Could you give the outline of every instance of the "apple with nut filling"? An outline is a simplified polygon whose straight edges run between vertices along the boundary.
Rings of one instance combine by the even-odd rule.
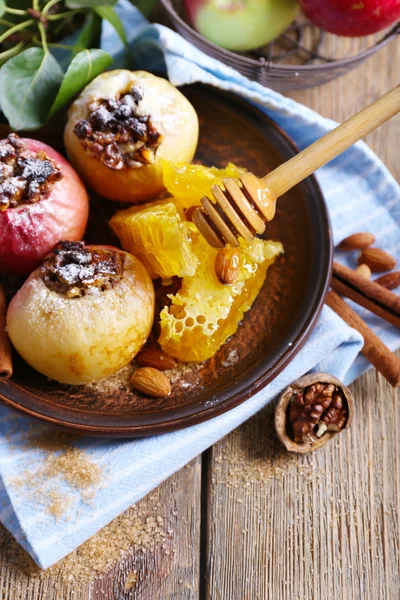
[[[80,178],[68,162],[51,147],[37,140],[20,138],[15,134],[10,134],[7,138],[0,141],[0,272],[27,274],[37,267],[52,248],[61,240],[80,240],[84,233],[88,217],[89,207],[88,195]]]
[[[111,200],[134,203],[146,200],[156,196],[164,189],[163,178],[163,159],[169,159],[175,161],[190,162],[194,155],[198,140],[198,121],[196,113],[189,101],[172,85],[166,80],[142,71],[115,70],[101,74],[88,85],[70,108],[64,139],[69,158],[83,178],[98,194]]]
[[[46,258],[42,266],[33,272],[11,301],[7,315],[7,328],[11,342],[22,357],[37,371],[59,382],[76,385],[86,384],[107,378],[131,361],[144,344],[151,330],[154,316],[154,289],[150,277],[142,263],[130,254],[109,246],[85,246],[83,242],[61,242]]]

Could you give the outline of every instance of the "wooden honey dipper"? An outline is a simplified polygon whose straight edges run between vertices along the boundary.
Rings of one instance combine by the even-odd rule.
[[[211,188],[215,203],[205,196],[201,199],[202,207],[197,208],[193,214],[192,220],[211,246],[221,248],[228,244],[234,247],[239,245],[238,236],[249,242],[257,235],[264,232],[266,224],[274,218],[277,199],[315,171],[336,157],[366,135],[388,120],[400,111],[400,84],[376,101],[368,106],[261,179],[248,172],[242,174],[239,181],[229,177],[224,180],[224,187],[215,185]]]

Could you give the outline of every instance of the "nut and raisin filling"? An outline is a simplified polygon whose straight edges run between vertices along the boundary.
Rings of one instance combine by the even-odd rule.
[[[23,140],[15,134],[10,134],[7,139],[0,143],[0,211],[18,207],[23,204],[33,204],[49,196],[55,183],[64,177],[59,168],[53,160],[43,151],[34,152],[29,149]]]
[[[121,254],[93,246],[85,246],[84,242],[74,242],[64,241],[59,243],[47,257],[40,269],[40,274],[47,288],[60,294],[64,294],[69,298],[77,298],[85,296],[90,290],[105,291],[114,288],[122,277],[124,268],[124,258]]]
[[[316,383],[295,394],[289,406],[289,423],[295,441],[300,442],[304,440],[308,435],[315,435],[319,438],[327,431],[340,431],[345,425],[348,415],[347,405],[341,390],[332,384]]]
[[[86,152],[100,160],[108,167],[114,170],[120,170],[124,168],[137,168],[147,164],[154,164],[157,150],[162,140],[162,135],[158,132],[149,115],[143,116],[139,110],[139,105],[143,98],[143,90],[137,86],[133,86],[131,90],[118,98],[94,102],[89,107],[90,113],[88,119],[81,120],[75,125],[74,132]]]

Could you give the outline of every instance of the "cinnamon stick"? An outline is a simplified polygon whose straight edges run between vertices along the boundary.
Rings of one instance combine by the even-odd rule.
[[[336,292],[349,298],[370,311],[394,325],[400,328],[400,297],[389,290],[378,284],[361,276],[354,271],[334,261],[331,286]]]
[[[12,363],[11,345],[6,331],[6,318],[7,306],[5,294],[3,289],[0,284],[0,382],[4,381],[10,378],[13,372]]]
[[[326,304],[333,310],[350,326],[357,330],[364,338],[364,345],[361,352],[376,368],[387,380],[394,388],[400,386],[400,358],[390,351],[384,343],[380,339],[337,293],[331,290],[328,294],[326,300]]]

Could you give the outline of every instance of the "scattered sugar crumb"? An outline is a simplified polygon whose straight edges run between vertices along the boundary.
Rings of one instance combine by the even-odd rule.
[[[137,367],[132,364],[128,364],[113,375],[107,379],[96,383],[89,384],[86,386],[92,389],[103,393],[107,393],[112,392],[118,390],[130,390],[130,380],[133,374]]]
[[[47,512],[57,518],[67,514],[72,507],[74,503],[78,504],[79,500],[88,503],[95,495],[103,479],[103,473],[101,467],[92,460],[87,452],[72,445],[79,437],[60,432],[48,430],[38,436],[31,431],[27,432],[22,441],[23,445],[28,448],[43,451],[43,458],[39,459],[35,456],[27,469],[12,479],[8,483],[29,502],[45,507]],[[67,484],[68,489],[59,490],[62,484]]]
[[[246,495],[254,493],[254,487],[262,487],[272,478],[279,482],[285,477],[300,473],[306,479],[311,481],[318,475],[313,468],[307,456],[301,457],[286,450],[278,441],[274,432],[274,403],[270,403],[266,408],[231,433],[226,440],[220,443],[219,451],[214,460],[220,467],[214,470],[212,477],[216,484],[243,491]]]
[[[135,588],[138,580],[138,575],[137,570],[134,570],[129,573],[128,574],[125,580],[124,587],[124,591],[129,591]]]
[[[172,384],[179,382],[182,378],[190,374],[196,373],[198,371],[204,366],[204,362],[192,362],[188,363],[180,363],[173,369],[166,371],[165,373],[170,380]],[[193,383],[189,382],[184,382],[186,388],[197,383],[195,382]]]
[[[55,456],[47,456],[45,463],[45,470],[44,475],[52,477],[60,475],[72,486],[77,489],[85,489],[99,484],[101,480],[102,470],[97,464],[90,460],[85,452],[75,447],[68,447],[64,449],[63,453]]]
[[[66,510],[68,510],[72,503],[71,499],[64,497],[66,496],[59,494],[56,490],[51,490],[48,494],[49,503],[47,507],[47,512],[51,515],[57,518],[60,518],[64,515]]]
[[[86,386],[101,393],[109,393],[118,390],[122,390],[133,391],[130,382],[131,378],[138,366],[134,362],[124,367],[114,375],[103,381],[91,384]],[[190,363],[180,363],[173,369],[166,371],[165,374],[170,380],[172,384],[178,383],[183,387],[193,387],[198,382],[185,382],[181,379],[200,370],[204,363],[198,362],[192,362]]]
[[[239,361],[239,357],[238,352],[235,348],[228,353],[228,354],[225,360],[221,361],[222,366],[226,368],[227,368],[234,365],[235,364]]]
[[[149,512],[153,510],[160,511],[159,499],[152,503],[149,497],[130,508],[74,551],[54,565],[44,571],[39,568],[5,528],[0,524],[0,542],[4,559],[9,566],[15,568],[32,582],[51,577],[63,584],[72,584],[76,586],[76,590],[96,580],[100,580],[133,549],[137,554],[144,553],[153,554],[171,539],[171,535],[165,530],[163,518],[152,516]],[[125,585],[130,585],[129,589],[133,589],[139,578],[137,571],[133,571],[127,575]],[[26,579],[18,578],[22,585],[26,585]],[[166,555],[170,550],[166,547],[163,551]]]

